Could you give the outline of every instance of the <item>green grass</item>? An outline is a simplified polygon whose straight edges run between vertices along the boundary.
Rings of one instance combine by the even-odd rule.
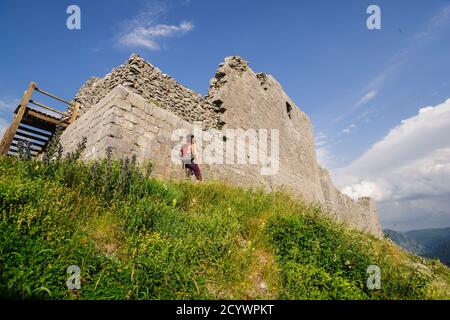
[[[135,168],[133,161],[115,162],[108,160],[87,164],[68,159],[46,164],[37,161],[0,157],[0,296],[4,298],[61,299],[416,299],[449,298],[450,270],[437,261],[425,260],[406,253],[387,241],[354,231],[324,217],[319,210],[292,198],[288,194],[246,190],[217,183],[201,183],[158,181]],[[67,267],[77,264],[81,270],[81,290],[71,291],[66,288]],[[381,269],[381,290],[370,291],[366,287],[368,265],[378,265]]]

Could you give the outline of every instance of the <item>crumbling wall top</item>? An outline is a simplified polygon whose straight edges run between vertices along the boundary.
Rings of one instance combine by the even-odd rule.
[[[113,89],[120,85],[131,90],[151,102],[162,108],[172,112],[189,122],[202,122],[204,128],[218,128],[222,125],[221,112],[217,107],[206,100],[199,94],[179,83],[171,77],[136,54],[132,54],[126,63],[114,69],[103,78],[94,77],[88,80],[80,89],[76,95],[75,100],[81,103],[81,115],[83,114],[104,97]]]

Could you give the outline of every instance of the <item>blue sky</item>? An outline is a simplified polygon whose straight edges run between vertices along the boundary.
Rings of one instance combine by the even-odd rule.
[[[273,74],[296,104],[311,117],[314,127],[320,162],[330,169],[341,187],[350,187],[349,194],[361,191],[352,187],[379,175],[400,171],[398,167],[379,172],[365,170],[369,165],[358,162],[374,145],[385,140],[393,128],[402,131],[402,121],[419,116],[418,112],[422,107],[440,105],[450,97],[450,1],[439,0],[419,1],[404,0],[386,1],[345,0],[293,1],[252,0],[240,1],[175,0],[171,1],[50,1],[0,0],[0,127],[9,121],[12,107],[32,80],[40,86],[70,100],[85,80],[92,76],[102,76],[127,59],[132,52],[136,52],[168,74],[194,90],[205,94],[214,71],[225,56],[239,55],[248,60],[255,71]],[[413,217],[408,195],[403,198],[392,195],[379,197],[382,221],[385,226],[399,225],[404,229],[450,225],[450,192],[445,188],[438,194],[444,199],[432,203],[442,209],[439,215],[418,210]],[[71,3],[81,7],[81,30],[67,30],[66,25],[66,9]],[[366,26],[367,8],[371,3],[381,7],[382,30],[369,30]],[[434,138],[442,142],[435,151],[417,146],[422,151],[417,160],[446,147],[445,126]],[[136,38],[136,30],[140,27],[147,30],[146,39]],[[348,175],[357,162],[360,176]],[[361,189],[373,197],[373,190]],[[434,190],[443,187],[439,184],[432,186]],[[415,142],[404,138],[406,144]],[[389,186],[396,190],[402,187]]]

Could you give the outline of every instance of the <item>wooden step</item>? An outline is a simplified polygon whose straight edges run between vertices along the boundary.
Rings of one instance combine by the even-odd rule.
[[[35,140],[40,142],[45,143],[48,141],[48,138],[44,138],[31,135],[30,135],[26,133],[17,131],[16,134],[16,136],[30,139]]]
[[[18,129],[23,130],[21,131],[26,131],[30,133],[38,135],[47,137],[48,138],[52,136],[52,132],[43,132],[35,130],[35,128],[33,128],[25,127],[26,126],[22,125],[23,124],[19,125]]]

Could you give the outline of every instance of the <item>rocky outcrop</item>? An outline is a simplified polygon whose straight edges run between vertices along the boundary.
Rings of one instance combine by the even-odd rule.
[[[140,161],[149,159],[153,162],[155,175],[166,178],[178,179],[183,177],[181,165],[173,162],[171,157],[179,141],[173,140],[173,132],[182,128],[190,132],[194,131],[194,123],[199,122],[203,129],[220,129],[220,145],[225,146],[231,140],[229,130],[275,130],[279,133],[277,139],[273,136],[267,137],[271,146],[276,142],[279,149],[279,168],[272,174],[262,174],[262,164],[246,162],[251,157],[258,157],[250,139],[237,141],[233,151],[243,147],[247,152],[242,156],[226,148],[225,161],[219,164],[201,164],[203,175],[207,180],[219,180],[242,186],[263,188],[269,191],[285,190],[325,209],[330,215],[360,230],[379,236],[381,231],[375,204],[371,199],[365,198],[355,201],[344,195],[334,186],[327,171],[319,167],[316,156],[311,123],[308,117],[286,94],[279,83],[270,75],[254,72],[245,60],[239,57],[228,57],[220,65],[211,81],[207,97],[203,97],[180,84],[134,54],[127,62],[102,79],[92,77],[79,91],[76,98],[83,106],[82,115],[66,129],[61,138],[66,150],[70,151],[83,136],[87,136],[88,141],[85,159],[103,158],[107,147],[112,146],[114,157],[121,158],[135,154]]]

